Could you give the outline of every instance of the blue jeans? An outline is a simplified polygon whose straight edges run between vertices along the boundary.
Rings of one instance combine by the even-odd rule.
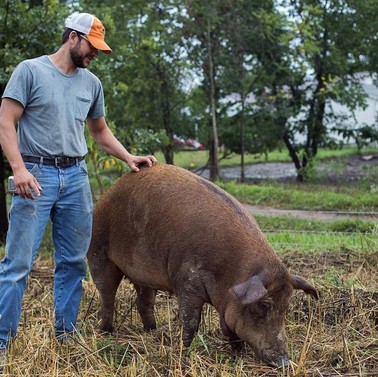
[[[50,218],[52,222],[52,235],[55,249],[54,254],[55,266],[54,277],[54,296],[55,334],[59,335],[73,330],[76,323],[82,292],[82,280],[86,275],[87,266],[85,260],[85,256],[91,239],[93,205],[86,164],[84,160],[77,164],[66,168],[29,163],[25,163],[26,167],[37,179],[43,189],[39,197],[35,196],[35,200],[24,199],[17,195],[13,196],[12,202],[9,213],[9,227],[6,240],[5,255],[0,264],[0,348],[4,348],[16,334],[21,314],[21,304],[29,274],[31,270],[41,243],[46,226]]]

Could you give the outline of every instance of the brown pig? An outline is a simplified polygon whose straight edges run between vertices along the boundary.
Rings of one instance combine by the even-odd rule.
[[[112,332],[113,326],[113,315],[116,291],[124,275],[133,283],[137,293],[137,305],[145,330],[155,329],[154,305],[157,289],[174,293],[178,299],[179,314],[183,327],[183,343],[189,346],[199,326],[202,308],[205,302],[213,305],[219,314],[222,331],[229,339],[234,349],[239,349],[242,342],[246,342],[265,363],[275,366],[288,365],[288,346],[284,326],[285,317],[293,289],[300,289],[318,299],[317,290],[303,279],[289,273],[264,236],[255,220],[236,199],[209,181],[183,169],[170,165],[158,164],[149,168],[143,168],[137,173],[131,172],[121,177],[100,199],[95,208],[92,241],[87,256],[92,277],[102,299],[101,329]]]

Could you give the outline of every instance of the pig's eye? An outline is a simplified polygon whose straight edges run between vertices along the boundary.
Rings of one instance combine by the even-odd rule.
[[[269,311],[271,308],[271,304],[268,302],[264,301],[260,301],[258,304],[258,307],[260,311],[266,315]]]

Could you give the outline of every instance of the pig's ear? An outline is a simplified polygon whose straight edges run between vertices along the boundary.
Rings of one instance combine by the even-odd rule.
[[[316,289],[305,280],[304,279],[300,277],[295,275],[291,275],[291,282],[294,289],[300,289],[304,291],[305,293],[309,294],[316,299],[320,298],[319,297],[319,295]]]
[[[261,275],[255,275],[248,280],[242,283],[236,285],[232,287],[232,290],[241,301],[245,305],[250,304],[255,302],[265,295],[267,293],[267,289],[264,287],[263,280]]]

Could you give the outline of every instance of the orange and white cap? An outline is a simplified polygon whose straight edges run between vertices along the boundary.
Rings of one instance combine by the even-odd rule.
[[[95,16],[91,14],[85,13],[74,13],[67,18],[65,22],[66,28],[69,28],[79,32],[85,34],[88,39],[93,46],[97,49],[109,54],[112,51],[105,41],[105,29],[101,21]]]

